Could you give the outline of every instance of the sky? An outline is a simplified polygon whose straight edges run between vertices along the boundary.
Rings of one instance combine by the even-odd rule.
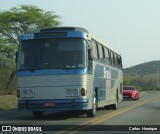
[[[160,60],[160,7],[159,9],[160,4],[160,0],[3,0],[0,4],[0,11],[10,10],[9,9],[23,4],[28,5],[33,5],[38,7],[45,11],[54,11],[56,15],[60,15],[62,23],[61,26],[75,26],[82,27],[87,29],[94,34],[119,51],[122,56],[123,68],[134,66],[142,63],[149,62],[155,60]]]

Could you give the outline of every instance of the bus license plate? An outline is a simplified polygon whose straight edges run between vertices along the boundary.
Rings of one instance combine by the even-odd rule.
[[[53,102],[48,102],[44,103],[44,106],[47,107],[54,107],[55,105],[55,103]]]

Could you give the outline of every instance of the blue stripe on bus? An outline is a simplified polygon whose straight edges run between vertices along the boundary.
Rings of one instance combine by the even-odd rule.
[[[76,32],[68,32],[67,37],[79,37],[87,39],[87,34],[82,32],[74,31]]]
[[[57,99],[53,100],[55,99],[51,99],[47,100],[19,100],[18,104],[18,108],[19,110],[36,111],[48,111],[53,110],[51,111],[58,110],[87,110],[88,104],[88,99]],[[49,107],[50,106],[45,106],[45,103],[55,103],[55,106]]]
[[[43,70],[28,71],[17,71],[16,75],[18,76],[22,76],[20,77],[25,76],[47,76],[51,75],[49,76],[54,75],[70,75],[75,74],[73,75],[78,74],[80,75],[87,74],[87,69],[67,69],[69,70],[61,69],[45,69]]]

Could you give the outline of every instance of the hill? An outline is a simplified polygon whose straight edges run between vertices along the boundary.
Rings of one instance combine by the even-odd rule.
[[[126,80],[127,82],[128,80],[127,85],[133,85],[137,86],[142,90],[154,90],[158,87],[159,89],[160,77],[160,60],[158,61],[153,61],[145,63],[140,64],[132,67],[126,68],[125,67],[123,71],[124,75],[124,85],[126,85]],[[158,83],[157,80],[157,75],[158,77]],[[158,71],[158,76],[157,73],[157,69]]]
[[[125,76],[130,75],[152,75],[157,73],[157,69],[158,67],[160,71],[160,60],[158,61],[153,61],[145,63],[140,64],[132,67],[126,68],[124,70],[124,74]]]

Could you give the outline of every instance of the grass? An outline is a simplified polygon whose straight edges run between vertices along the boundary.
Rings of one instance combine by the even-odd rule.
[[[18,100],[16,95],[4,95],[0,96],[0,110],[6,110],[17,109],[17,100]]]

